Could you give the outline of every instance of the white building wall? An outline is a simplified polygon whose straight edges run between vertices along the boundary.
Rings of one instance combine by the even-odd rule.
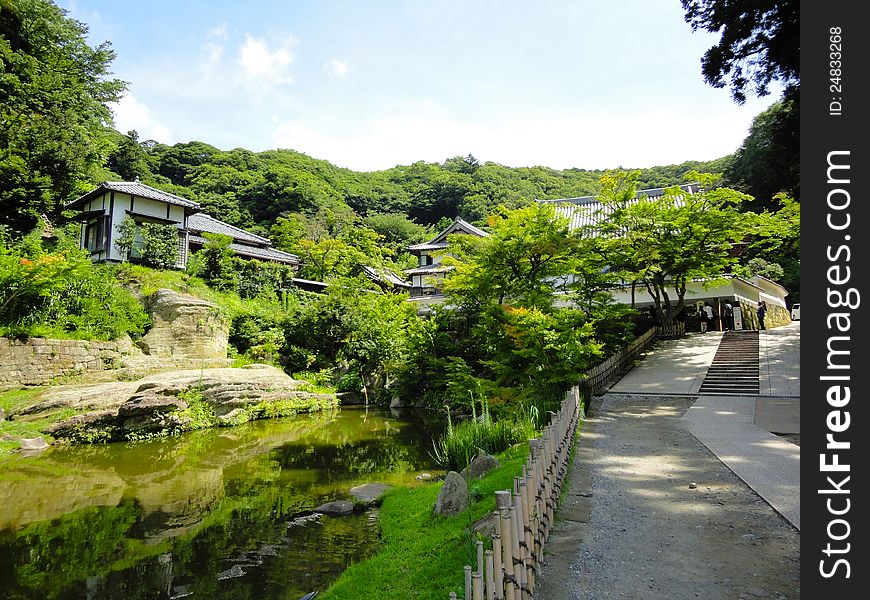
[[[125,257],[114,247],[114,242],[120,234],[118,228],[128,214],[128,211],[140,215],[150,216],[160,219],[168,219],[177,222],[176,228],[183,229],[185,225],[184,207],[163,202],[122,193],[114,191],[114,209],[112,215],[112,242],[109,254],[109,260],[123,261]],[[109,198],[109,192],[104,196]]]

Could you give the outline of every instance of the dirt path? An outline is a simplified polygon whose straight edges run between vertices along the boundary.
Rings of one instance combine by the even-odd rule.
[[[750,489],[685,429],[679,420],[694,401],[694,397],[652,396],[607,394],[593,401],[563,496],[557,525],[551,536],[535,598],[539,600],[607,600],[611,599],[664,600],[694,599],[729,600],[762,598],[795,600],[800,597],[799,572],[799,532]]]

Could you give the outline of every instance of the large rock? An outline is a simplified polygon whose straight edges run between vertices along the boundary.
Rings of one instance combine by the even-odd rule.
[[[314,411],[337,406],[339,400],[333,395],[308,392],[298,389],[306,382],[293,379],[279,369],[266,365],[249,365],[241,369],[227,368],[172,371],[150,376],[133,382],[118,382],[81,386],[71,386],[47,392],[41,401],[15,417],[23,420],[41,418],[57,410],[72,409],[86,412],[54,424],[44,431],[54,436],[80,442],[137,439],[147,436],[172,434],[186,429],[191,419],[182,413],[189,407],[188,399],[194,397],[209,406],[220,425],[233,425],[264,416]]]
[[[460,474],[464,477],[468,476],[472,478],[479,478],[496,468],[500,465],[499,461],[494,457],[481,451],[475,457],[466,469],[463,469]]]
[[[350,493],[354,498],[357,503],[367,506],[372,506],[379,503],[384,493],[392,487],[382,483],[367,483],[350,488]]]
[[[152,326],[148,333],[136,343],[146,354],[158,357],[211,358],[226,358],[228,338],[228,323],[221,315],[216,305],[196,297],[180,294],[170,289],[159,289],[150,307]]]
[[[450,471],[447,475],[435,504],[434,509],[435,514],[443,515],[447,516],[456,514],[464,510],[468,504],[468,487],[464,478],[458,473],[454,471]]]

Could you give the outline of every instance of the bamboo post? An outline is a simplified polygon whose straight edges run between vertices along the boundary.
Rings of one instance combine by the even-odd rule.
[[[470,600],[472,597],[472,567],[467,565],[464,567],[465,583],[465,600]]]
[[[476,572],[472,574],[472,578],[473,600],[484,600],[484,589],[483,576],[481,572]]]
[[[512,530],[509,513],[507,508],[502,508],[500,517],[502,520],[502,541],[503,561],[505,577],[505,596],[506,600],[517,600],[513,572],[514,554],[513,556]]]
[[[504,572],[502,558],[502,550],[501,535],[493,536],[494,581],[495,580],[494,592],[496,600],[504,600]],[[497,520],[500,528],[501,519],[499,514]]]
[[[495,577],[494,554],[494,550],[486,550],[485,555],[485,566],[486,600],[495,600],[496,597],[495,592]]]
[[[525,527],[523,502],[521,495],[517,495],[514,499],[514,504],[515,518],[518,530],[519,548],[519,554],[522,561],[521,568],[521,576],[520,581],[526,598],[531,592],[531,587],[529,584],[529,579],[528,572],[532,565],[531,558],[529,551],[529,539],[526,533]]]
[[[519,598],[525,598],[521,588],[524,587],[525,571],[522,561],[522,557],[520,544],[521,536],[519,529],[517,513],[515,507],[511,506],[508,510],[511,530],[511,537],[513,560],[513,567],[512,571],[515,579],[515,585],[518,589],[519,593]]]
[[[477,573],[483,574],[484,564],[484,555],[483,542],[479,539],[476,543],[477,565]]]

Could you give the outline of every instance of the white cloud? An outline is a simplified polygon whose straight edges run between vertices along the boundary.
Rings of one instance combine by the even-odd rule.
[[[324,66],[325,71],[332,76],[342,78],[348,75],[351,70],[347,61],[343,61],[336,59],[330,59]]]
[[[279,84],[291,83],[293,79],[288,69],[295,59],[289,48],[295,39],[291,38],[278,47],[272,47],[263,39],[246,34],[245,41],[239,48],[239,62],[248,78]]]
[[[219,38],[223,40],[227,40],[228,36],[228,23],[223,23],[207,31],[210,36]]]
[[[619,167],[647,167],[718,158],[733,152],[747,135],[752,114],[737,110],[714,116],[701,110],[692,114],[664,111],[624,114],[600,112],[576,113],[531,113],[504,115],[486,122],[470,122],[448,113],[434,104],[416,103],[413,107],[361,119],[357,124],[348,121],[318,122],[296,120],[277,124],[273,132],[274,146],[294,149],[354,170],[379,170],[420,160],[440,162],[452,156],[473,153],[480,161],[491,161],[514,167],[542,165],[558,169],[575,168],[601,169]]]
[[[150,108],[131,94],[127,94],[121,98],[119,102],[110,105],[114,115],[115,127],[118,131],[125,133],[131,130],[137,130],[140,140],[152,139],[164,143],[173,143],[171,131],[165,125],[155,118]]]
[[[217,66],[221,63],[224,53],[224,46],[210,42],[202,46],[202,53],[203,57],[200,66],[205,70],[210,70]]]

